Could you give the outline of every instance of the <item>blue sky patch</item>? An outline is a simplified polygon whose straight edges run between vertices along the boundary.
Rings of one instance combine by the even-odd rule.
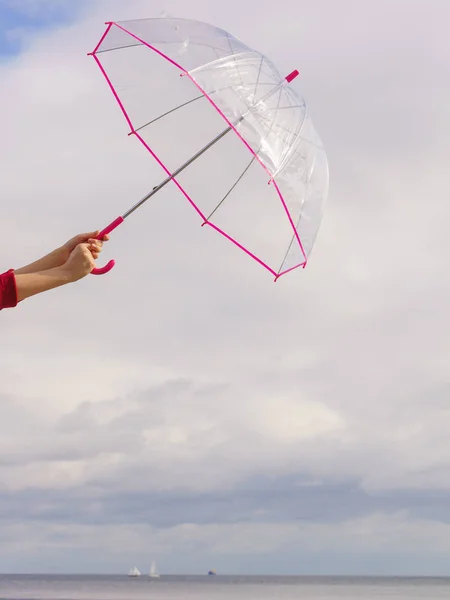
[[[72,21],[85,3],[83,0],[0,0],[0,58],[16,55],[21,50],[24,31],[34,31],[52,28]]]

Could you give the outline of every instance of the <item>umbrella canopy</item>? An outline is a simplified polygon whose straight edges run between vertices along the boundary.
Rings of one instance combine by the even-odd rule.
[[[286,77],[281,76],[271,61],[224,30],[208,24],[185,19],[159,18],[107,23],[106,30],[92,54],[111,88],[129,127],[129,134],[136,137],[164,170],[167,178],[141,201],[102,232],[110,231],[166,183],[172,180],[199,215],[202,225],[213,228],[278,278],[293,269],[305,266],[318,232],[328,191],[328,167],[325,151],[308,113],[305,102],[290,83],[299,73],[294,71]]]

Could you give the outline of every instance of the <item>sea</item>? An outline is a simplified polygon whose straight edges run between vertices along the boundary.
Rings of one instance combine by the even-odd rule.
[[[126,576],[80,576],[12,575],[0,575],[0,600],[205,600],[367,600],[384,599],[407,600],[422,599],[427,600],[450,599],[450,578],[354,577],[310,577],[220,576],[163,576],[158,580],[150,580],[145,576],[130,578]]]

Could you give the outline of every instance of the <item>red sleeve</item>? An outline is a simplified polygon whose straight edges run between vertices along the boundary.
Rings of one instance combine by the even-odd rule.
[[[14,272],[15,270],[11,269],[5,273],[0,274],[0,310],[4,308],[11,308],[17,306],[18,301],[17,294],[16,280]]]

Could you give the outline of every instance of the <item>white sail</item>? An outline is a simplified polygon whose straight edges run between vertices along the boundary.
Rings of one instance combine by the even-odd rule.
[[[160,576],[157,570],[155,561],[153,560],[151,564],[149,575],[149,578],[155,579],[160,578]]]
[[[135,566],[129,571],[128,576],[132,577],[136,577],[140,576],[140,573],[136,566]]]

